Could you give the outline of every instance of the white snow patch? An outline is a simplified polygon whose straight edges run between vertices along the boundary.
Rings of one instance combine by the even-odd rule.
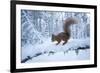
[[[63,45],[61,44],[64,42],[62,42],[58,45],[54,44],[57,42],[51,42],[51,41],[50,37],[49,39],[45,40],[45,42],[41,44],[36,44],[34,45],[28,44],[23,47],[22,48],[22,52],[21,50],[22,56],[22,60],[26,58],[27,56],[31,56],[31,57],[38,53],[43,53],[42,55],[32,58],[32,60],[27,61],[30,62],[38,62],[53,61],[63,61],[68,60],[66,61],[71,60],[80,60],[89,59],[90,55],[90,50],[88,49],[84,50],[80,50],[78,56],[75,52],[75,48],[76,50],[79,46],[80,47],[87,45],[90,45],[90,41],[89,38],[85,39],[70,39],[67,44]],[[55,54],[50,53],[52,54],[50,55],[47,54],[51,51],[55,52],[53,53]],[[67,50],[71,50],[69,52],[64,54],[65,50],[66,52]],[[44,53],[45,51],[47,53]]]

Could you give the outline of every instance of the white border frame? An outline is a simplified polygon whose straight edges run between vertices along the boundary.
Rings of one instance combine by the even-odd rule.
[[[56,7],[46,6],[42,6],[28,5],[18,5],[17,3],[16,8],[16,37],[17,35],[16,40],[16,69],[20,69],[21,67],[21,69],[26,68],[33,68],[48,67],[62,66],[66,66],[79,65],[85,65],[94,64],[94,9],[90,9],[80,8],[73,8],[67,7],[69,8],[65,7],[67,8],[63,7]],[[21,52],[20,53],[21,49],[20,48],[21,44],[21,40],[20,42],[21,35],[18,33],[21,33],[21,28],[20,30],[21,24],[21,19],[20,21],[21,13],[21,9],[34,10],[41,10],[56,11],[65,11],[69,12],[67,11],[72,12],[89,12],[90,14],[90,22],[91,20],[90,25],[91,23],[90,28],[90,47],[91,45],[90,52],[90,60],[78,61],[76,61],[72,62],[74,61],[68,62],[70,61],[64,62],[53,62],[41,63],[43,62],[39,63],[29,63],[31,64],[25,63],[21,63],[21,56],[20,58]]]

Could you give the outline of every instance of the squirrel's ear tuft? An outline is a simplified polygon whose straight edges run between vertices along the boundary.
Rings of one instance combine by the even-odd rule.
[[[54,34],[52,34],[51,40],[54,41]]]
[[[52,34],[52,37],[54,37],[54,34]]]

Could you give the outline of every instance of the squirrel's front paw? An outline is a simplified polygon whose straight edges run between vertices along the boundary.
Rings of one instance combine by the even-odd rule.
[[[56,43],[57,46],[59,43]]]

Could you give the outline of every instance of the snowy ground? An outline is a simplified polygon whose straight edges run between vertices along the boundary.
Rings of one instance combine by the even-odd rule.
[[[44,54],[29,60],[28,62],[27,60],[27,63],[34,62],[49,62],[54,61],[52,62],[57,61],[67,61],[80,60],[88,60],[90,56],[89,57],[90,52],[88,48],[87,50],[83,51],[81,50],[79,54],[77,56],[75,52],[76,51],[70,51],[69,53],[65,54],[62,52],[58,52],[52,55],[47,56],[49,55],[48,54]]]
[[[77,51],[76,51],[78,47],[83,47],[87,45],[90,45],[90,41],[88,37],[87,39],[70,39],[68,43],[64,45],[61,44],[63,43],[62,41],[59,45],[55,45],[56,42],[51,42],[51,40],[49,39],[42,44],[38,44],[32,45],[28,44],[23,47],[22,48],[22,60],[26,58],[28,57],[26,56],[29,56],[33,58],[29,60],[25,63],[43,62],[59,61],[64,61],[79,60],[88,60],[90,57],[90,48],[82,49],[81,49]],[[35,56],[38,55],[40,56]]]

